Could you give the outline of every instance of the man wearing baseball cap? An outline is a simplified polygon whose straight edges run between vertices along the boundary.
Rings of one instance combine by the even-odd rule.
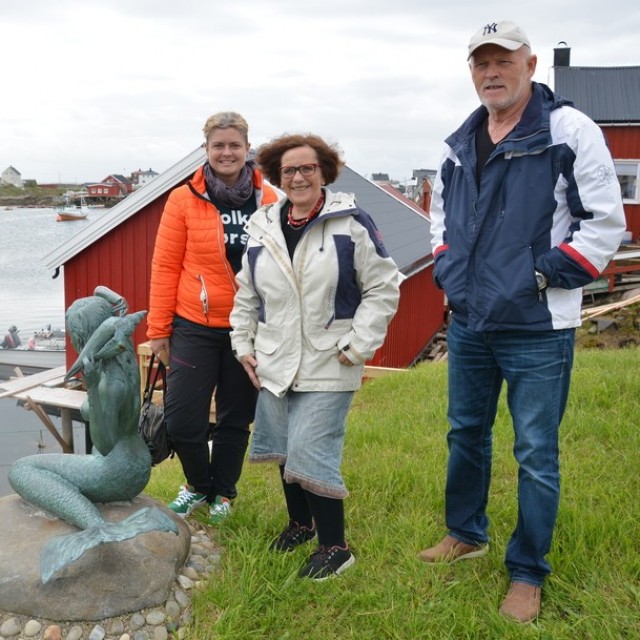
[[[502,384],[507,382],[507,399],[514,430],[514,454],[518,464],[518,513],[516,526],[506,549],[505,562],[511,584],[499,610],[504,616],[522,623],[534,620],[540,612],[541,588],[551,569],[545,557],[549,552],[559,504],[560,487],[558,432],[568,397],[576,328],[581,324],[582,287],[596,279],[616,252],[626,226],[619,187],[610,153],[598,126],[543,84],[532,81],[537,61],[525,32],[511,21],[488,21],[471,39],[467,50],[471,76],[481,104],[448,139],[435,182],[431,208],[435,281],[447,294],[451,315],[447,334],[449,390],[449,454],[446,489],[446,535],[438,544],[419,553],[421,560],[432,563],[448,563],[486,555],[489,544],[487,507],[491,475],[492,431]]]

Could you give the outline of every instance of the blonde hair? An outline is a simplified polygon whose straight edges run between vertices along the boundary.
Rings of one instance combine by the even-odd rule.
[[[240,132],[244,140],[248,145],[248,125],[245,119],[239,114],[235,112],[219,112],[209,117],[205,123],[203,130],[205,137],[207,143],[210,135],[214,129],[220,129],[233,128]]]

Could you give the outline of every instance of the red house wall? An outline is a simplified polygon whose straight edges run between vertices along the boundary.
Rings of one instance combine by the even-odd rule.
[[[609,145],[612,155],[615,160],[622,160],[627,159],[636,160],[640,160],[640,127],[628,126],[624,127],[606,126],[603,131]],[[627,229],[632,232],[632,238],[634,242],[638,242],[640,238],[640,204],[631,204],[625,203],[624,206],[627,223]]]
[[[445,322],[444,293],[433,285],[433,265],[402,282],[398,311],[390,324],[385,342],[368,364],[381,367],[404,368],[410,366]]]
[[[106,197],[107,196],[111,197],[121,195],[122,189],[117,185],[104,183],[97,185],[90,185],[88,188],[88,196]]]
[[[123,295],[128,302],[130,312],[147,309],[151,262],[157,229],[168,194],[167,193],[145,207],[115,229],[75,256],[64,267],[65,306],[67,307],[78,298],[92,295],[96,286],[104,285]],[[146,323],[144,320],[138,327],[133,337],[135,346],[146,340]],[[72,348],[68,345],[67,364],[73,363],[75,357]]]
[[[96,286],[104,285],[123,295],[128,302],[130,312],[147,309],[151,263],[157,229],[167,197],[167,193],[145,207],[69,261],[64,268],[65,307],[78,298],[92,295]],[[402,282],[399,308],[389,328],[386,341],[368,364],[381,367],[404,368],[411,364],[444,323],[444,294],[433,285],[431,266]],[[146,322],[142,321],[133,336],[135,346],[146,341]],[[67,353],[67,366],[71,365],[77,357],[69,343]]]

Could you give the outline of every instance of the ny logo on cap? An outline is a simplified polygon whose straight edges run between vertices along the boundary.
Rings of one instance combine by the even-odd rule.
[[[483,30],[483,36],[485,36],[492,33],[496,33],[497,31],[497,23],[493,22],[495,23],[485,25],[484,29]]]

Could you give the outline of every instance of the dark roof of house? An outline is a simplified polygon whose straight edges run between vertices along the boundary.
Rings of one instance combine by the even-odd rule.
[[[395,195],[376,184],[371,182],[345,165],[337,181],[329,186],[329,190],[355,193],[357,205],[370,214],[379,230],[386,248],[404,275],[410,275],[432,263],[430,221],[403,201],[401,194]]]
[[[345,166],[337,181],[330,186],[330,190],[355,193],[357,204],[371,215],[381,233],[385,246],[402,272],[407,276],[422,270],[432,264],[430,225],[429,220],[393,195]],[[72,237],[45,256],[42,260],[48,268],[56,268],[62,265],[135,214],[141,209],[174,187],[190,175],[205,161],[205,150],[200,146],[175,165],[125,198],[113,207],[81,229]]]
[[[555,66],[554,71],[554,87],[557,94],[574,102],[575,107],[582,111],[597,123],[640,123],[640,66],[616,67],[589,67]]]
[[[110,178],[111,177],[115,178],[120,182],[124,184],[128,184],[131,182],[128,178],[121,174],[111,174]]]

